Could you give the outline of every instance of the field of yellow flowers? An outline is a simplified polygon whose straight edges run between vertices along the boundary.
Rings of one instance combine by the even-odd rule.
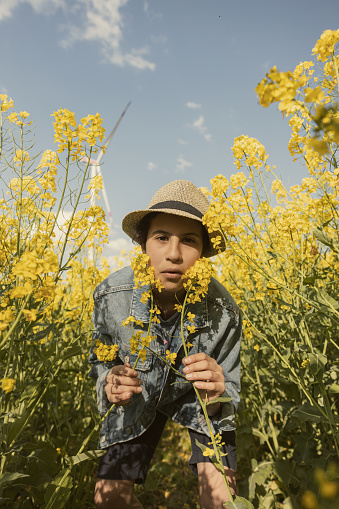
[[[238,418],[238,493],[256,508],[336,509],[339,502],[339,364],[338,360],[339,304],[339,172],[337,155],[339,140],[339,58],[337,50],[339,31],[325,30],[312,51],[316,61],[301,62],[294,71],[282,72],[273,67],[256,89],[262,107],[276,102],[292,128],[289,148],[293,160],[306,166],[310,175],[298,185],[286,190],[260,141],[243,135],[235,139],[233,151],[238,172],[229,178],[218,174],[205,191],[211,202],[205,218],[206,225],[223,231],[228,250],[216,258],[217,275],[242,308],[244,323],[242,354],[242,400]],[[89,115],[78,123],[71,112],[61,109],[53,113],[57,152],[46,151],[39,160],[33,154],[33,132],[27,111],[15,112],[12,99],[0,94],[0,172],[2,195],[0,202],[0,263],[1,267],[0,340],[0,432],[1,438],[0,507],[53,509],[65,507],[92,508],[97,457],[97,434],[100,424],[92,381],[88,377],[88,354],[91,343],[92,291],[110,271],[101,254],[108,232],[102,208],[90,204],[90,193],[100,190],[100,177],[90,180],[85,155],[89,160],[103,140],[104,132],[100,115]],[[138,488],[138,496],[147,508],[198,508],[196,481],[186,464],[189,451],[186,431],[171,423],[167,428],[145,487]],[[246,502],[226,506],[246,509]]]

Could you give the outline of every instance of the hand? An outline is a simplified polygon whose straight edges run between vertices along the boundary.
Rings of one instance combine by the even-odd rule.
[[[124,363],[126,364],[113,367],[110,373],[106,378],[105,390],[107,398],[110,402],[120,406],[126,406],[129,402],[133,394],[137,394],[142,392],[142,382],[138,377],[138,372],[132,369],[129,363]]]
[[[216,360],[203,353],[199,353],[197,354],[191,355],[183,359],[183,363],[185,367],[182,372],[186,375],[186,379],[193,382],[195,387],[199,390],[200,395],[203,401],[210,401],[223,395],[225,388],[225,381],[222,367],[217,364]],[[220,408],[220,402],[206,406],[210,416],[217,414]]]

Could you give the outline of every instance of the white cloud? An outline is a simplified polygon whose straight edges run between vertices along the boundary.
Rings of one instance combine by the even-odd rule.
[[[76,16],[77,23],[71,22],[60,27],[64,33],[64,38],[60,41],[60,45],[65,48],[69,48],[76,42],[88,41],[93,42],[99,42],[101,46],[101,51],[107,61],[119,66],[129,66],[137,68],[154,70],[157,65],[146,58],[150,49],[146,46],[130,49],[126,51],[123,47],[123,32],[124,24],[121,9],[131,0],[74,0],[70,2],[66,0],[0,0],[0,22],[11,17],[15,9],[21,4],[29,4],[36,13],[43,14],[50,14],[60,7],[69,16]]]
[[[157,167],[158,166],[154,163],[150,161],[150,162],[147,163],[147,170],[152,171],[156,169]]]
[[[119,237],[109,241],[108,245],[104,247],[103,255],[107,260],[111,269],[117,268],[117,261],[115,257],[118,257],[119,260],[122,260],[121,252],[124,250],[128,253],[135,247],[131,240],[125,237]]]
[[[176,162],[176,170],[179,172],[184,172],[186,168],[191,167],[194,165],[190,162],[184,159],[182,155],[179,155]]]
[[[0,0],[0,21],[10,18],[13,14],[13,11],[21,4],[25,3],[31,6],[34,11],[38,13],[49,14],[57,8],[66,8],[66,0]]]
[[[178,143],[182,145],[187,145],[187,142],[181,139],[178,139]]]
[[[205,120],[203,116],[202,115],[195,121],[194,121],[192,125],[190,126],[199,131],[198,132],[208,141],[209,141],[212,139],[212,135],[207,132],[207,128],[204,124]]]
[[[186,105],[186,107],[193,109],[201,108],[201,104],[200,104],[193,102],[187,102]]]

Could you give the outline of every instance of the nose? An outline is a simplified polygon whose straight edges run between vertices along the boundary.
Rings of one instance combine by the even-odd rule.
[[[166,258],[173,263],[180,263],[182,260],[182,254],[180,244],[180,239],[176,237],[172,236],[169,241],[168,244],[168,249]]]

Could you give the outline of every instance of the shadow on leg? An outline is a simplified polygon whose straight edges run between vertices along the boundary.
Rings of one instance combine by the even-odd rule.
[[[95,488],[94,500],[95,504],[98,509],[142,509],[142,506],[133,493],[134,487],[134,482],[129,480],[113,480],[99,479],[98,477]]]
[[[226,486],[221,472],[217,469],[213,463],[209,463],[197,463],[199,486],[200,509],[224,509],[223,503],[230,500]],[[229,468],[225,468],[226,476],[232,495],[235,495],[236,483],[235,472]]]

